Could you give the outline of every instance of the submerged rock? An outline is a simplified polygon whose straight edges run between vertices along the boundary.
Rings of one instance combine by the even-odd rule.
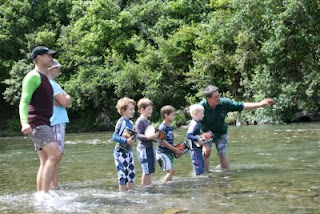
[[[188,213],[188,211],[187,210],[175,209],[170,209],[168,210],[167,210],[163,213],[166,214],[175,214]]]

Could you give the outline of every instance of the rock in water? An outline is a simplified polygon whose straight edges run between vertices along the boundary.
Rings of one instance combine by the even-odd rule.
[[[168,210],[167,210],[163,213],[166,214],[176,214],[187,213],[188,211],[187,210],[175,209],[170,209]]]

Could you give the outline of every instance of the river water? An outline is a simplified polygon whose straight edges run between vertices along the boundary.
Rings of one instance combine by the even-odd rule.
[[[114,145],[111,139],[112,132],[99,133],[66,134],[66,140],[65,153],[61,162],[60,173],[61,189],[51,192],[45,201],[39,199],[39,194],[35,193],[36,187],[35,182],[39,161],[30,139],[23,137],[4,137],[0,139],[0,213],[137,213],[141,214],[148,213],[264,213],[320,213],[320,123],[304,123],[306,124],[245,126],[239,127],[229,127],[229,143],[228,154],[230,162],[230,170],[222,171],[217,168],[218,160],[215,149],[212,154],[210,172],[202,176],[196,177],[192,175],[191,157],[187,154],[175,160],[176,175],[173,182],[163,186],[160,181],[164,174],[157,165],[156,172],[152,178],[153,186],[145,188],[140,187],[141,170],[134,152],[137,178],[135,191],[119,194],[116,176],[116,170],[112,153]],[[184,138],[186,130],[178,128],[175,132],[176,143]]]

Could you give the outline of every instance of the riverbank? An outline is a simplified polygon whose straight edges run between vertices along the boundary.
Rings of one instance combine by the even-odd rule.
[[[95,126],[90,126],[88,123],[87,126],[83,126],[83,123],[77,123],[77,119],[75,117],[67,126],[66,133],[83,133],[94,132],[113,131],[114,127],[111,122],[107,125],[100,124]],[[1,124],[0,129],[0,137],[8,137],[21,136],[22,134],[20,131],[20,121],[16,118],[11,118],[13,119],[8,119],[4,121],[0,121]],[[268,124],[274,124],[267,121],[263,123],[258,123],[253,120],[251,121],[247,120],[243,121],[237,120],[237,113],[231,113],[226,120],[227,124],[230,126],[246,126]],[[304,116],[296,119],[288,123],[281,123],[284,124],[308,123],[320,122],[320,116],[315,116],[311,118]],[[188,118],[181,118],[181,115],[174,124],[175,128],[187,128],[188,122]],[[154,126],[158,126],[161,121],[152,123]]]
[[[99,114],[97,115],[93,112],[81,112],[81,113],[69,111],[69,115],[70,123],[68,123],[66,131],[68,133],[81,133],[94,132],[113,131],[117,119],[116,115],[111,115],[116,119],[112,119],[110,115],[104,114]],[[320,113],[310,113],[306,111],[301,111],[296,113],[287,121],[275,121],[271,118],[258,118],[254,111],[244,111],[242,112],[229,112],[226,118],[226,123],[231,126],[244,126],[248,125],[271,124],[285,124],[305,122],[320,122]],[[16,109],[14,109],[8,104],[0,100],[0,110],[1,114],[0,121],[0,137],[20,136],[22,135],[20,131],[21,127],[20,122],[19,115]],[[188,123],[191,119],[191,118],[188,112],[188,107],[183,109],[177,110],[175,120],[173,124],[174,128],[183,128],[187,127]],[[152,124],[157,127],[161,122],[161,120],[152,118]],[[138,118],[138,113],[136,113],[135,118]]]

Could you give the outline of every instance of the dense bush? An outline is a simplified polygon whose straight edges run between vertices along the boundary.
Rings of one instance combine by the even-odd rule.
[[[163,105],[170,104],[179,109],[201,100],[205,86],[209,84],[217,85],[225,96],[241,101],[259,101],[265,97],[274,97],[277,102],[276,106],[236,116],[237,120],[253,122],[287,122],[298,111],[319,112],[320,88],[319,56],[320,50],[320,5],[318,0],[292,0],[288,1],[270,0],[173,0],[169,1],[151,0],[135,0],[131,1],[117,0],[66,0],[62,1],[46,0],[14,0],[10,1],[0,0],[0,89],[6,101],[17,108],[20,94],[22,77],[33,67],[28,52],[37,44],[44,44],[59,51],[58,59],[62,65],[62,74],[58,81],[75,99],[69,112],[73,116],[70,120],[83,119],[82,126],[110,127],[118,117],[114,107],[118,99],[126,95],[138,101],[141,97],[148,97],[155,102],[155,113],[152,119],[157,122],[160,118],[159,110]],[[179,117],[178,125],[185,119]]]

